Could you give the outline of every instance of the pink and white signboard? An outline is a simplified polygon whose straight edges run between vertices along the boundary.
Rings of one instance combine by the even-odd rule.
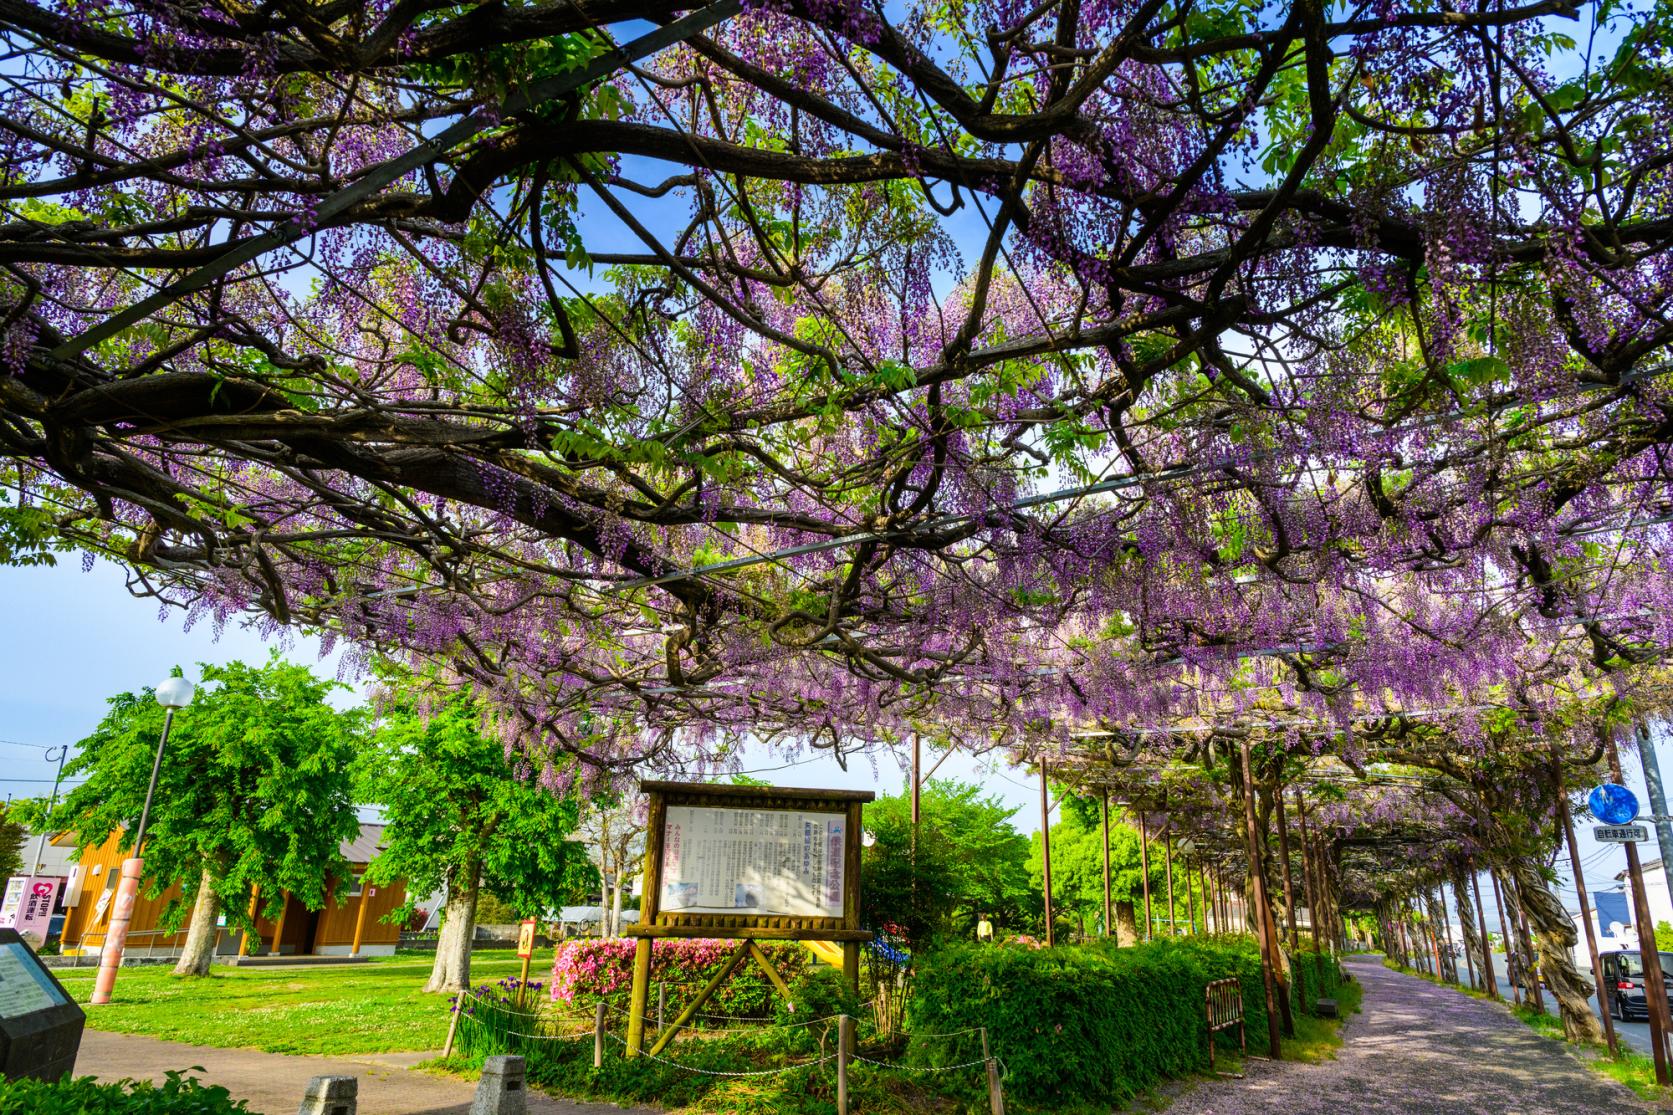
[[[4,897],[0,901],[0,928],[12,928],[36,944],[43,942],[49,930],[58,891],[64,880],[60,877],[14,877],[7,881]]]

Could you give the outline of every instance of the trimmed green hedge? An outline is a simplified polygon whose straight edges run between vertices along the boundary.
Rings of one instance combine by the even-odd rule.
[[[916,973],[908,1011],[909,1059],[925,1067],[957,1064],[980,1057],[980,1035],[956,1032],[986,1026],[992,1052],[1004,1063],[1007,1094],[1029,1105],[1120,1104],[1161,1081],[1207,1067],[1205,984],[1227,976],[1241,980],[1248,1040],[1253,1045],[1263,1042],[1267,1023],[1259,955],[1253,938],[1242,936],[1177,938],[1122,948],[1103,943],[1042,949],[1019,946],[959,945],[926,957]],[[1218,1036],[1223,1045],[1236,1049],[1235,1028]]]
[[[233,1099],[224,1087],[206,1085],[182,1071],[172,1071],[162,1085],[128,1080],[112,1083],[97,1083],[91,1076],[48,1083],[37,1080],[0,1081],[0,1115],[251,1115],[245,1103]]]

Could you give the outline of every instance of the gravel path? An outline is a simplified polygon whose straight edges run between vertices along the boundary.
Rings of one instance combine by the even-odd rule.
[[[473,1083],[411,1070],[407,1066],[434,1055],[429,1053],[377,1054],[351,1058],[330,1058],[273,1054],[254,1050],[211,1048],[88,1029],[84,1034],[75,1073],[110,1080],[125,1078],[164,1080],[164,1070],[203,1066],[202,1079],[222,1085],[261,1115],[295,1115],[309,1079],[316,1075],[352,1075],[358,1078],[358,1115],[468,1115],[475,1088]],[[622,1115],[629,1110],[611,1105],[558,1100],[530,1090],[528,1094],[528,1115]],[[642,1108],[634,1115],[653,1115]]]
[[[1539,1036],[1500,1007],[1385,968],[1378,959],[1350,959],[1347,966],[1365,990],[1362,1012],[1348,1021],[1336,1060],[1315,1065],[1281,1064],[1250,1059],[1246,1079],[1213,1081],[1179,1096],[1167,1109],[1168,1115],[1240,1115],[1259,1112],[1329,1115],[1356,1113],[1539,1115],[1558,1112],[1635,1112],[1651,1110],[1628,1089],[1590,1072],[1561,1043]]]

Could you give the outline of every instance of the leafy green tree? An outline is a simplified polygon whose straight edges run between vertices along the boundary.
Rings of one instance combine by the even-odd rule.
[[[385,680],[400,689],[385,705],[376,743],[361,763],[359,785],[364,799],[382,806],[385,816],[384,847],[367,871],[374,885],[405,878],[409,897],[407,906],[390,914],[390,920],[405,919],[417,897],[444,887],[447,893],[441,935],[427,991],[455,991],[467,988],[478,901],[486,888],[522,917],[535,916],[586,894],[598,884],[584,845],[569,838],[577,826],[578,808],[574,798],[555,794],[509,761],[503,745],[485,733],[482,707],[467,694],[433,695],[427,704],[422,689],[390,673]]]
[[[1663,920],[1655,923],[1654,934],[1658,951],[1673,951],[1673,923]]]
[[[1070,924],[1088,936],[1100,930],[1103,913],[1103,836],[1099,802],[1065,795],[1058,820],[1051,828],[1052,873],[1054,920]],[[1136,826],[1112,808],[1110,832],[1111,902],[1119,910],[1126,908],[1142,912],[1144,877],[1139,833]],[[1167,913],[1166,876],[1161,844],[1152,833],[1150,867],[1151,906],[1158,932],[1165,932]],[[1028,868],[1030,886],[1040,893],[1043,887],[1043,850],[1039,833],[1030,836]],[[1185,872],[1175,863],[1176,925],[1186,920]]]
[[[23,849],[26,833],[24,823],[20,820],[19,811],[12,803],[0,808],[0,887],[5,879],[23,873]]]
[[[921,792],[921,821],[913,854],[910,791],[882,797],[864,807],[864,827],[876,840],[862,855],[862,899],[865,915],[872,924],[896,923],[919,947],[935,937],[969,936],[980,914],[987,913],[1000,925],[1026,925],[1040,903],[1029,887],[1026,866],[1028,843],[1011,822],[1016,811],[975,785],[932,778]]]
[[[183,897],[165,908],[163,926],[173,930],[190,907],[189,931],[176,974],[208,974],[218,915],[224,910],[229,924],[249,931],[248,908],[252,888],[259,886],[268,917],[277,916],[287,891],[311,910],[325,906],[329,880],[342,880],[349,872],[339,844],[359,831],[351,796],[351,766],[364,736],[365,710],[337,711],[326,700],[341,684],[315,677],[306,667],[284,661],[275,654],[266,665],[201,665],[202,683],[193,703],[175,713],[145,836],[145,877],[152,896],[178,883]],[[55,815],[55,826],[75,831],[81,844],[100,844],[116,832],[126,848],[140,816],[165,714],[149,690],[111,697],[110,710],[65,769],[66,776],[85,775],[88,779],[69,793]]]

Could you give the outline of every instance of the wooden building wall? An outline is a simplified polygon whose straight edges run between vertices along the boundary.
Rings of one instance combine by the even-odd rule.
[[[316,913],[307,911],[298,899],[289,899],[284,917],[282,953],[306,954],[322,946],[340,946],[345,953],[353,943],[355,925],[362,900],[369,902],[362,930],[362,946],[398,944],[401,926],[383,922],[382,918],[406,901],[405,885],[399,881],[391,885],[376,887],[371,895],[349,895],[352,886],[346,883],[338,897]],[[90,932],[89,948],[101,948],[115,895],[100,915],[95,913],[101,892],[114,891],[124,856],[114,836],[100,846],[83,848],[80,860],[84,878],[80,903],[67,911],[62,938],[67,947],[78,947]],[[187,937],[184,926],[173,934],[156,933],[167,905],[180,897],[180,887],[172,886],[157,898],[147,898],[143,881],[130,928],[128,951],[143,953],[148,945],[154,949],[180,948]],[[270,952],[277,919],[258,914],[257,931],[262,940],[259,953]],[[353,864],[356,878],[365,870],[366,864]]]

